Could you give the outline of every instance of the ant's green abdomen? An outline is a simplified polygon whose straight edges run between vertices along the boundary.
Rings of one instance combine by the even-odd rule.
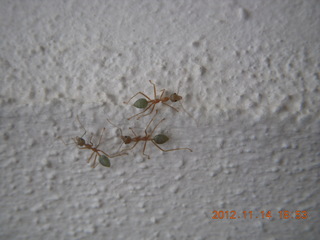
[[[110,167],[111,166],[110,161],[108,157],[104,155],[100,155],[99,158],[99,160],[100,164],[106,167]]]
[[[169,139],[166,135],[162,134],[160,134],[155,136],[154,135],[153,140],[158,144],[162,144],[168,141]]]
[[[144,98],[140,98],[142,99],[139,99],[132,105],[138,108],[146,108],[148,104],[148,101]]]

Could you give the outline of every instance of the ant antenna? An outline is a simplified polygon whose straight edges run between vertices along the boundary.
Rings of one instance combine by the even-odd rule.
[[[196,119],[194,118],[192,114],[187,111],[186,110],[183,106],[180,100],[179,103],[182,109],[185,113],[187,113],[188,116],[192,118],[195,122],[197,127],[198,127],[198,123]],[[177,94],[179,94],[180,89],[181,85],[181,81],[179,81]]]
[[[85,131],[84,134],[79,138],[83,138],[83,135],[84,137],[87,131],[86,130],[80,121],[79,116],[78,114],[76,118],[79,123],[81,128]]]
[[[122,135],[123,137],[122,130],[122,129],[113,123],[108,119],[106,120],[113,126],[119,130],[120,130],[121,137]]]
[[[119,130],[120,130],[120,135],[122,139],[123,136],[122,129],[116,125],[112,123],[108,118],[107,120],[111,125]],[[124,142],[122,141],[120,145],[120,146],[117,151],[119,151],[121,148]]]
[[[181,85],[181,80],[178,85],[178,89],[177,93],[179,96],[179,93]]]

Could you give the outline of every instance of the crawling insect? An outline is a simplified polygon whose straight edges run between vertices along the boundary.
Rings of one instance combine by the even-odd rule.
[[[94,155],[94,159],[91,165],[92,168],[94,168],[99,164],[95,162],[98,156],[99,156],[98,160],[100,164],[106,167],[110,167],[111,166],[109,158],[112,158],[123,155],[127,155],[128,154],[123,152],[114,155],[110,155],[103,151],[99,149],[98,148],[100,144],[105,128],[102,129],[100,137],[97,145],[95,146],[93,145],[92,140],[93,135],[91,135],[89,142],[88,144],[83,138],[86,134],[86,130],[81,123],[77,115],[77,119],[81,127],[85,131],[81,137],[78,137],[72,138],[73,141],[79,149],[88,149],[92,151],[91,155],[90,156],[87,161],[89,164]],[[67,144],[62,138],[60,138],[65,145],[69,145],[71,143]]]
[[[189,148],[180,148],[170,149],[166,150],[161,148],[158,144],[162,144],[168,141],[169,139],[166,135],[162,134],[159,134],[153,137],[152,135],[156,129],[160,124],[162,122],[166,119],[164,117],[155,127],[151,132],[150,134],[146,133],[151,123],[155,118],[155,117],[158,112],[158,110],[157,109],[155,114],[148,124],[145,130],[145,136],[137,136],[137,135],[132,128],[128,128],[133,132],[134,137],[127,136],[123,136],[122,131],[122,129],[113,124],[109,119],[107,119],[109,123],[120,130],[121,138],[124,144],[129,144],[133,142],[135,142],[133,146],[127,149],[122,150],[121,152],[125,152],[126,151],[131,150],[141,141],[145,141],[142,153],[149,159],[151,159],[149,155],[145,154],[146,145],[148,141],[152,142],[157,148],[164,152],[174,151],[179,150],[187,150],[191,152],[193,151]]]
[[[137,117],[137,121],[138,120],[142,117],[149,115],[153,112],[157,103],[161,102],[165,105],[170,107],[176,111],[178,112],[179,111],[175,108],[166,103],[170,100],[170,101],[175,102],[179,101],[183,98],[176,93],[171,94],[170,97],[163,97],[165,92],[165,88],[160,91],[161,93],[160,98],[157,98],[156,93],[156,86],[150,79],[149,82],[153,85],[154,91],[154,99],[152,99],[148,96],[142,92],[137,93],[126,102],[123,103],[127,104],[135,97],[140,94],[141,95],[145,97],[146,98],[140,98],[132,105],[138,108],[145,109],[145,110],[128,118],[128,120],[133,119],[131,118]],[[144,113],[151,108],[150,112],[146,114],[142,114]]]

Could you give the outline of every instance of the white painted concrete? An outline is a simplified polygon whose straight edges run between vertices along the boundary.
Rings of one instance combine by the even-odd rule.
[[[0,174],[1,178],[0,203],[0,239],[264,239],[319,239],[319,163],[320,41],[320,3],[316,0],[269,1],[257,0],[231,1],[137,1],[64,1],[14,0],[1,2],[0,27],[1,106],[0,117]],[[120,143],[117,130],[106,122],[107,118],[121,127],[125,134],[130,134],[129,127],[142,134],[151,117],[129,121],[125,119],[139,111],[122,103],[141,90],[152,97],[153,91],[149,79],[157,83],[158,90],[167,89],[170,94],[178,89],[183,98],[183,107],[196,118],[197,123],[183,111],[177,113],[168,107],[159,105],[160,112],[156,122],[165,117],[157,132],[163,132],[171,138],[164,148],[191,147],[194,153],[183,151],[163,153],[149,142],[146,151],[152,158],[148,160],[142,156],[143,143],[131,151],[128,156],[111,159],[111,169],[100,166],[92,170],[86,161],[91,151],[80,150],[74,145],[66,146],[55,138],[62,136],[65,140],[82,135],[83,131],[76,120],[77,114],[88,131],[86,139],[93,133],[96,142],[102,128],[107,127],[100,148],[108,152],[116,152]],[[280,219],[278,211],[307,211],[308,219]],[[211,219],[215,211],[237,211],[236,219]],[[272,219],[262,219],[260,211],[271,211]],[[252,211],[253,219],[243,219],[243,211]],[[179,103],[171,103],[180,109]]]

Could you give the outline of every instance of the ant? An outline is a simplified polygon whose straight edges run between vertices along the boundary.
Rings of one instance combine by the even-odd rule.
[[[170,101],[175,102],[179,101],[183,98],[176,93],[171,94],[170,97],[163,97],[164,93],[165,93],[165,89],[163,89],[159,92],[161,92],[160,98],[157,98],[156,93],[156,86],[150,79],[149,82],[153,85],[154,91],[154,99],[152,99],[142,92],[137,93],[126,102],[122,103],[128,104],[135,96],[139,95],[139,94],[144,96],[146,98],[141,98],[136,101],[133,105],[134,107],[145,109],[145,110],[128,118],[128,120],[129,120],[137,116],[137,120],[138,120],[142,117],[149,115],[153,112],[157,103],[161,102],[165,105],[170,107],[176,111],[178,112],[179,111],[175,108],[166,103],[170,100]],[[150,112],[146,114],[142,114],[145,112],[151,108]],[[147,105],[150,104],[149,106]]]
[[[78,117],[77,115],[77,119],[81,127],[85,131],[81,137],[78,137],[72,138],[73,141],[79,149],[88,149],[92,151],[91,155],[90,156],[87,161],[89,163],[93,157],[94,155],[94,159],[92,164],[91,165],[92,168],[94,168],[99,164],[97,163],[96,162],[97,156],[99,156],[98,160],[100,164],[106,167],[110,167],[111,166],[109,158],[111,158],[123,155],[127,155],[127,153],[119,153],[114,155],[110,155],[99,149],[98,148],[100,144],[105,128],[102,129],[100,137],[97,145],[95,146],[93,145],[92,140],[93,134],[92,136],[92,133],[88,144],[83,138],[87,132],[86,130],[81,123]],[[65,145],[69,145],[71,143],[67,144],[61,137],[59,137]]]
[[[122,130],[107,119],[109,123],[120,130],[122,142],[126,144],[131,144],[129,143],[134,142],[133,146],[127,149],[122,150],[121,152],[131,150],[141,141],[145,141],[142,153],[149,159],[151,159],[149,155],[145,154],[146,145],[148,141],[150,141],[159,149],[164,152],[174,151],[179,150],[188,150],[191,152],[193,151],[189,148],[180,148],[170,149],[166,150],[161,148],[158,144],[162,144],[168,141],[169,139],[166,135],[162,134],[159,134],[153,137],[152,135],[156,129],[160,124],[162,122],[166,119],[164,117],[155,127],[151,132],[150,134],[147,133],[147,129],[148,129],[151,123],[155,118],[157,113],[159,113],[157,109],[155,114],[148,124],[145,130],[145,136],[137,136],[137,135],[132,128],[128,128],[133,132],[134,137],[127,136],[123,136],[122,134]]]

